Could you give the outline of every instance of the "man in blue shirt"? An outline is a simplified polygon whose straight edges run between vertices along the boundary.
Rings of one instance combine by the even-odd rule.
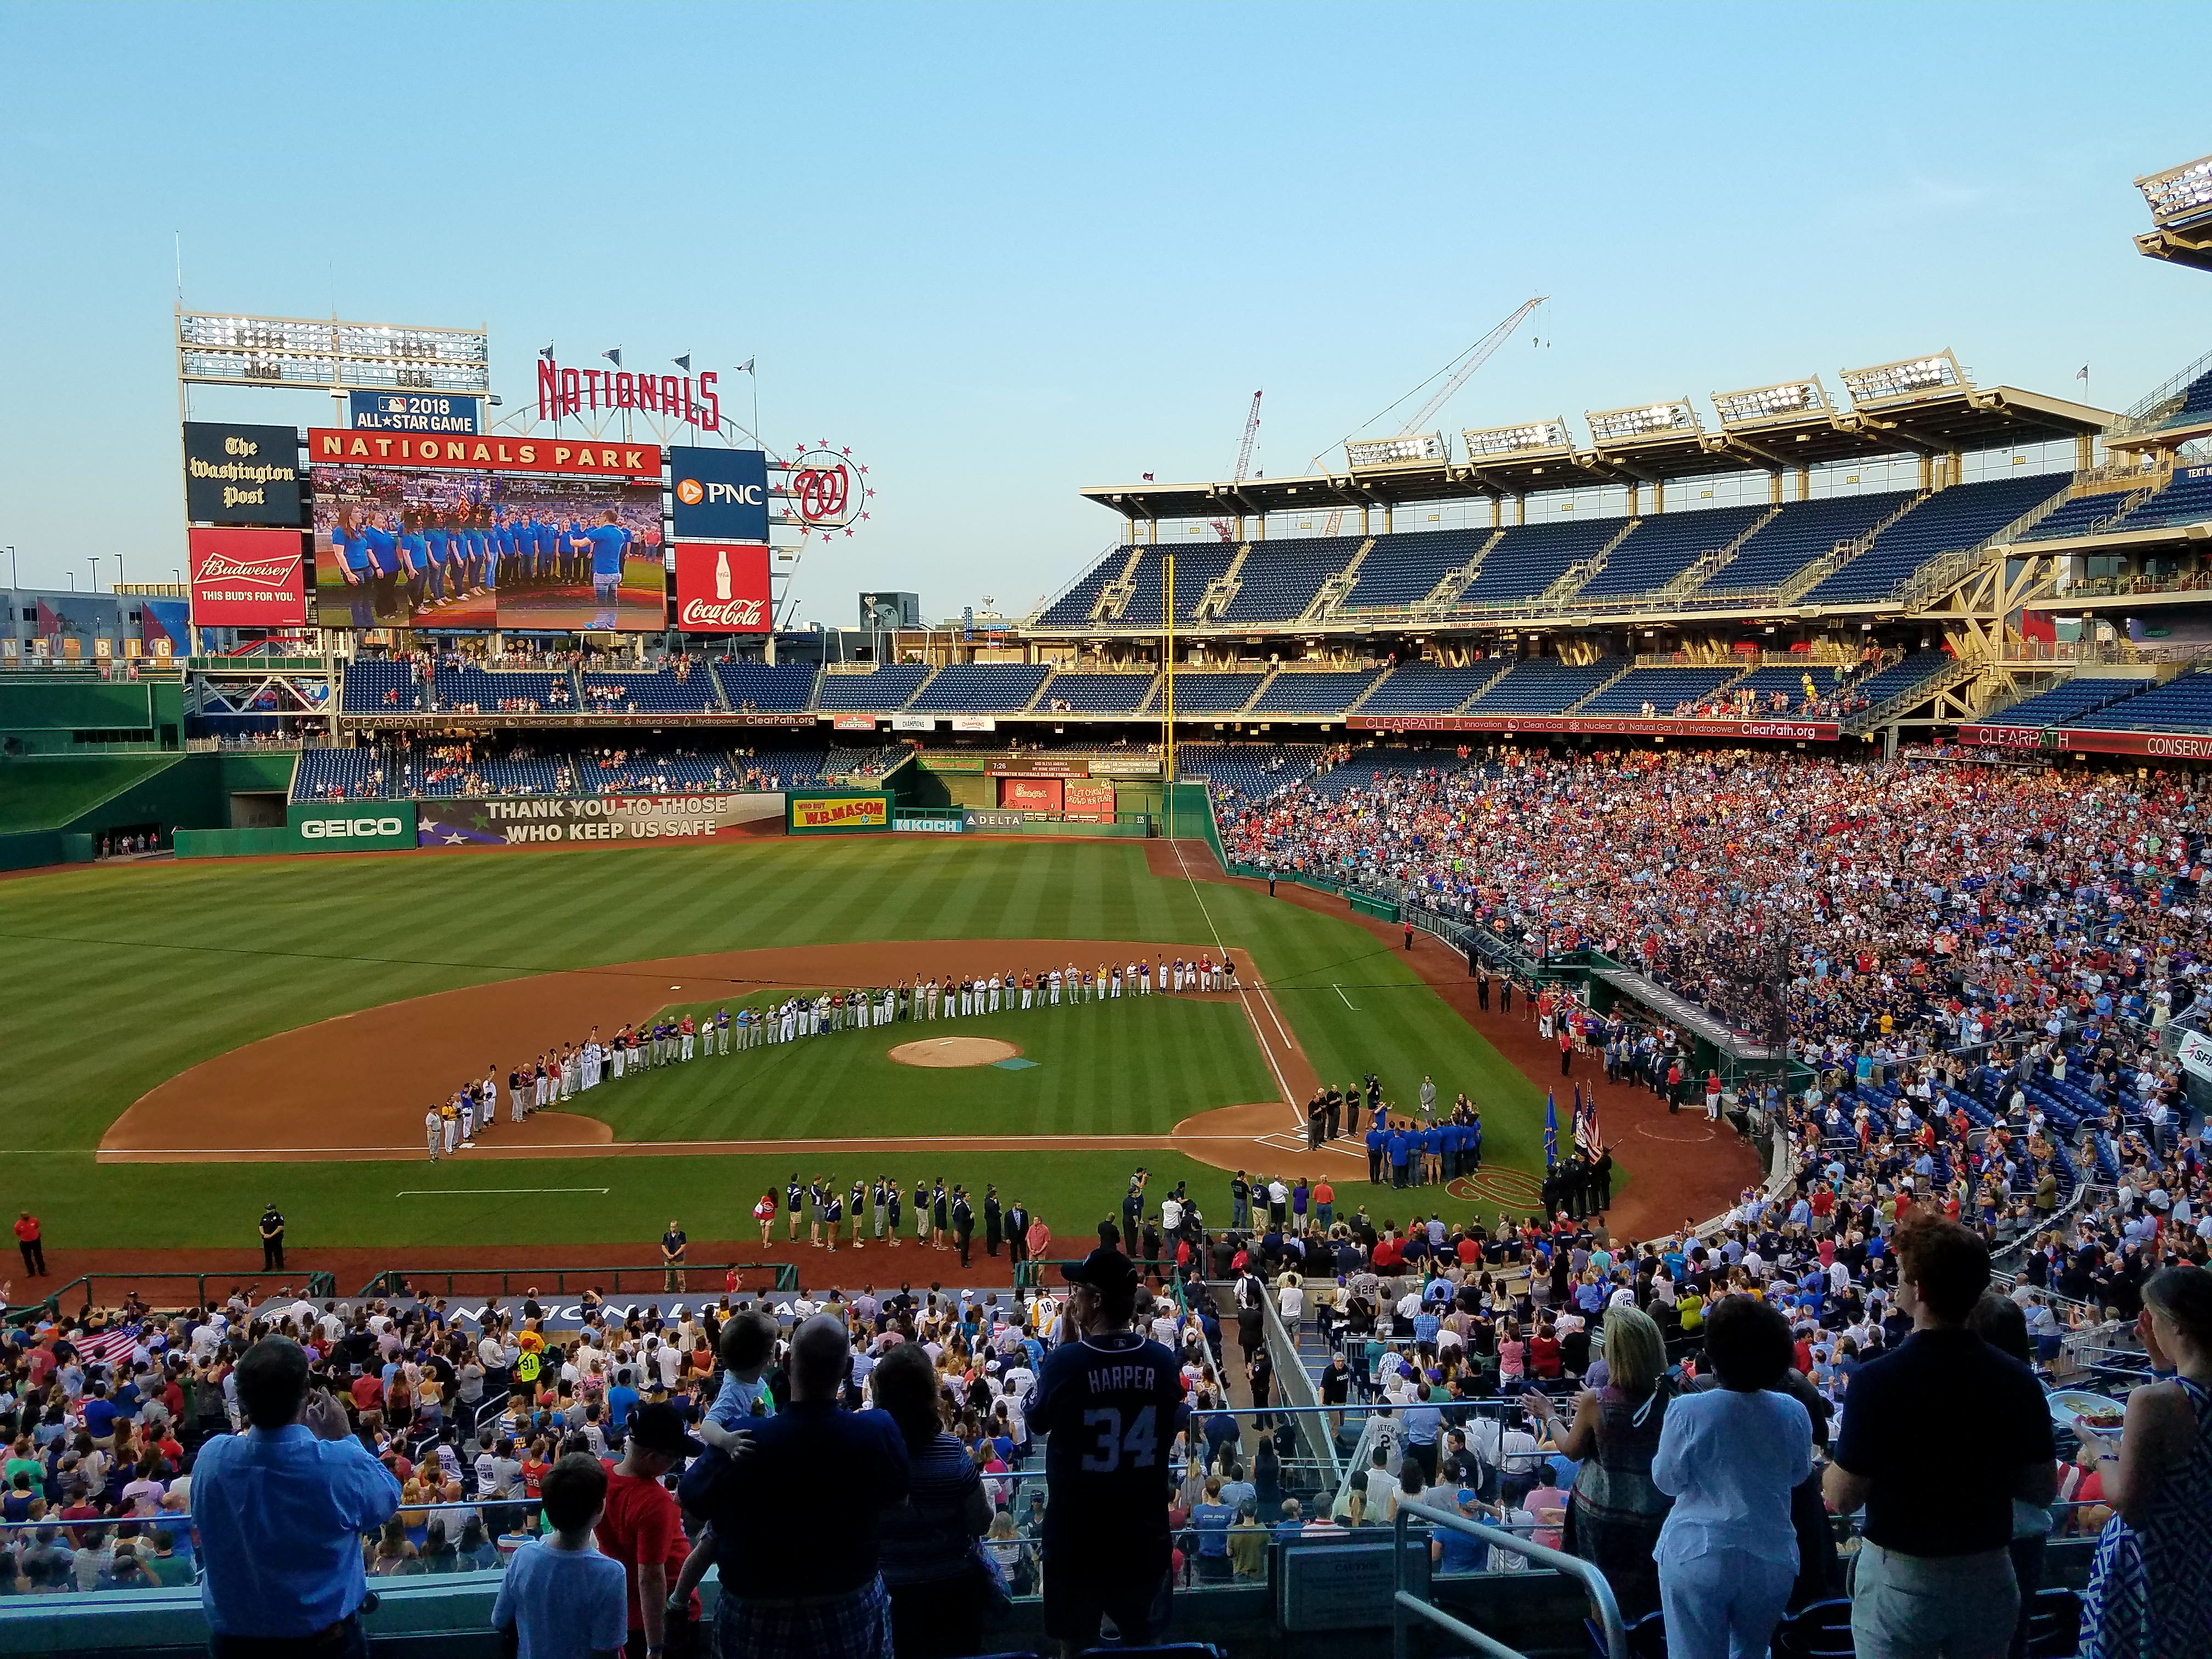
[[[1392,1184],[1395,1188],[1402,1188],[1408,1185],[1408,1171],[1411,1152],[1411,1138],[1403,1127],[1394,1127],[1388,1137],[1389,1160],[1391,1166]]]
[[[367,1651],[357,1614],[367,1589],[360,1540],[396,1514],[401,1492],[398,1480],[353,1433],[344,1408],[329,1394],[308,1391],[308,1357],[289,1339],[270,1336],[248,1350],[234,1370],[240,1407],[251,1425],[245,1433],[217,1435],[202,1445],[193,1468],[192,1507],[203,1565],[202,1595],[214,1659],[270,1652],[269,1643],[310,1644],[326,1659],[362,1659]]]
[[[603,617],[595,625],[611,627],[617,620],[614,614],[623,570],[624,555],[631,539],[630,532],[618,524],[617,513],[611,507],[603,512],[601,522],[585,534],[591,549],[592,576],[595,599]]]
[[[735,1459],[717,1449],[692,1462],[678,1490],[684,1510],[713,1522],[722,1591],[717,1651],[874,1654],[890,1650],[890,1604],[878,1571],[878,1516],[907,1496],[910,1474],[905,1442],[890,1417],[882,1411],[846,1412],[839,1405],[852,1351],[841,1317],[823,1313],[799,1326],[790,1343],[791,1401],[783,1410],[749,1425],[750,1449]],[[842,1639],[831,1647],[823,1638],[830,1631]],[[771,1513],[777,1525],[760,1524]]]
[[[1366,1133],[1364,1139],[1368,1153],[1370,1184],[1380,1185],[1382,1179],[1382,1169],[1388,1141],[1387,1131],[1378,1121]]]

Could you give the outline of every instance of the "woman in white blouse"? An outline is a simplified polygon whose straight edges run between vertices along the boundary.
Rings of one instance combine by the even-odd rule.
[[[1676,1499],[1660,1534],[1657,1555],[1669,1659],[1763,1659],[1798,1574],[1798,1548],[1790,1511],[1791,1491],[1811,1474],[1812,1431],[1805,1407],[1778,1389],[1794,1358],[1790,1326],[1778,1309],[1747,1297],[1730,1296],[1711,1304],[1705,1321],[1705,1351],[1720,1386],[1678,1398],[1668,1408],[1652,1472],[1654,1485]]]

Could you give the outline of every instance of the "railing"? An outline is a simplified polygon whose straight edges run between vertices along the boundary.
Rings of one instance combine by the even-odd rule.
[[[2101,435],[2107,445],[2145,433],[2155,431],[2172,412],[2172,406],[2191,383],[2212,369],[2212,352],[2208,352],[2182,368],[2143,397]]]
[[[1413,1499],[1401,1498],[1394,1524],[1393,1659],[1411,1659],[1413,1627],[1418,1619],[1494,1659],[1525,1659],[1520,1652],[1414,1595],[1407,1589],[1407,1553],[1413,1519],[1478,1539],[1494,1551],[1502,1550],[1578,1580],[1587,1590],[1602,1630],[1606,1659],[1629,1659],[1626,1636],[1614,1594],[1601,1571],[1590,1563],[1511,1533]]]
[[[2067,603],[2092,598],[2194,592],[2212,588],[2212,571],[2198,571],[2166,576],[2100,577],[2073,582],[2060,589],[2058,597]]]
[[[714,1275],[714,1290],[720,1290],[728,1273],[771,1274],[773,1291],[796,1291],[799,1283],[799,1268],[791,1263],[744,1262],[731,1264],[686,1264],[672,1267],[665,1264],[641,1267],[589,1267],[383,1269],[357,1293],[360,1297],[423,1297],[425,1285],[442,1283],[444,1297],[494,1295],[486,1288],[459,1288],[463,1281],[498,1281],[497,1295],[503,1297],[534,1292],[569,1295],[566,1281],[572,1277],[580,1280],[580,1289],[621,1293],[623,1274],[631,1275],[633,1293],[640,1279],[649,1280],[656,1295],[690,1295],[689,1276],[696,1273]],[[673,1291],[665,1287],[671,1273],[678,1277],[679,1285]],[[547,1280],[552,1281],[550,1292],[544,1291]]]
[[[0,1311],[0,1320],[19,1325],[41,1315],[61,1316],[71,1293],[82,1287],[82,1296],[73,1300],[78,1309],[120,1304],[120,1296],[103,1304],[98,1293],[100,1285],[126,1288],[139,1286],[192,1286],[192,1301],[177,1306],[211,1307],[207,1287],[210,1279],[235,1287],[252,1280],[253,1275],[237,1272],[198,1273],[182,1272],[103,1273],[81,1274],[32,1301],[8,1305]],[[300,1294],[310,1300],[325,1298],[337,1295],[335,1278],[328,1272],[313,1271],[304,1279]]]

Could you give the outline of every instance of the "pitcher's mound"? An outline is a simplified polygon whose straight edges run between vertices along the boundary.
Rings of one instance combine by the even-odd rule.
[[[923,1067],[943,1068],[984,1066],[1018,1057],[1021,1052],[1018,1047],[1001,1041],[975,1037],[955,1036],[911,1042],[899,1045],[890,1050],[890,1058],[897,1062]]]

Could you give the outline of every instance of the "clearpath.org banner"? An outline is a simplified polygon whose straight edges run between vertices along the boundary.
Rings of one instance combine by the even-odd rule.
[[[741,836],[782,834],[787,799],[780,793],[574,798],[509,798],[416,802],[416,842],[422,848],[519,847],[614,842],[725,841]]]

